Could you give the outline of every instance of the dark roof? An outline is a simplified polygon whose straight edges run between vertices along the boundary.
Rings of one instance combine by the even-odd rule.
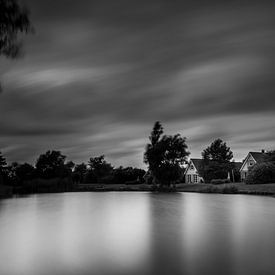
[[[206,163],[206,161],[202,159],[197,159],[191,158],[190,161],[192,161],[195,167],[198,172],[198,173],[202,178],[204,166]],[[239,170],[241,167],[243,163],[241,162],[232,162],[230,163],[234,163],[235,169]]]
[[[234,167],[236,170],[240,170],[240,168],[241,168],[243,163],[241,162],[232,162],[234,163]]]
[[[268,155],[267,153],[259,152],[249,152],[255,160],[257,163],[261,163],[261,162],[265,161],[265,160]]]
[[[192,161],[195,167],[198,172],[198,173],[201,177],[203,174],[203,169],[205,162],[205,160],[201,159],[197,159],[191,158],[190,161]]]

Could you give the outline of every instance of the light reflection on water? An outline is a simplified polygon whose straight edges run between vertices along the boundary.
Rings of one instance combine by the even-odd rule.
[[[185,193],[163,194],[113,192],[115,193],[73,193],[36,195],[22,198],[8,199],[0,201],[0,275],[24,275],[107,274],[118,275],[129,274],[195,274],[235,274],[239,275],[274,274],[275,266],[274,258],[275,254],[275,198],[237,195],[222,195]]]

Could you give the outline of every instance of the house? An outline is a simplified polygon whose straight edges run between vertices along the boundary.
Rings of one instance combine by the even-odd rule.
[[[203,175],[205,163],[205,160],[201,159],[197,159],[191,158],[189,164],[186,169],[185,172],[185,183],[192,184],[200,183],[204,183],[205,181]],[[228,171],[228,179],[233,181],[234,182],[237,180],[239,180],[237,176],[233,170],[238,171],[239,171],[240,168],[242,164],[241,162],[231,162],[232,166],[232,171]]]
[[[248,174],[251,169],[255,164],[264,162],[266,160],[267,154],[267,153],[263,151],[261,152],[249,152],[242,165],[240,169],[241,181],[244,181],[246,178]]]
[[[194,183],[194,184],[198,183],[202,183],[204,182],[203,175],[204,160],[202,159],[197,159],[191,158],[189,163],[185,171],[185,183],[189,183],[190,184]]]

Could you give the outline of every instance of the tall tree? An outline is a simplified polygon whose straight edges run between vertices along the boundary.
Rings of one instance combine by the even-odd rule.
[[[7,164],[6,160],[3,156],[1,152],[0,153],[0,172],[4,170]]]
[[[56,151],[52,150],[54,151],[48,151],[44,154],[41,154],[38,159],[36,163],[36,167],[37,171],[39,177],[48,179],[49,178],[62,177],[66,176],[67,169],[65,165],[65,162],[66,156],[62,155],[60,151]]]
[[[4,182],[4,178],[6,170],[7,165],[6,160],[2,155],[1,151],[0,153],[0,184],[3,184]]]
[[[87,181],[96,182],[101,182],[102,180],[107,178],[110,177],[113,171],[113,168],[111,164],[106,161],[104,155],[102,155],[98,157],[94,157],[90,158],[89,163],[88,161],[89,169],[87,175]]]
[[[181,178],[182,172],[181,164],[183,164],[187,159],[189,152],[187,151],[186,138],[182,137],[178,134],[171,136],[163,135],[163,128],[160,123],[161,122],[156,122],[151,133],[149,137],[150,143],[146,147],[144,155],[144,162],[149,165],[149,169],[154,179],[154,181],[159,183],[162,185],[168,185],[175,182]]]
[[[217,139],[213,141],[210,146],[207,147],[202,153],[203,159],[215,161],[219,163],[224,163],[231,162],[229,161],[233,158],[233,154],[230,148],[230,147],[227,146],[226,142],[224,142],[220,139]]]
[[[83,183],[84,182],[85,176],[87,172],[87,165],[84,163],[80,163],[82,164],[77,164],[75,167],[74,171],[73,172],[73,178],[74,182],[81,183]]]

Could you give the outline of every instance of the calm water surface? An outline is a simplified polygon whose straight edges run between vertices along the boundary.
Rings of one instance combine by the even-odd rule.
[[[74,275],[81,274],[109,275],[154,274],[158,275],[197,274],[225,275],[230,274],[246,275],[275,274],[275,198],[255,196],[202,194],[185,193],[165,194],[111,192],[109,193],[75,193],[35,195],[22,198],[7,199],[0,201],[0,275],[7,275]]]

